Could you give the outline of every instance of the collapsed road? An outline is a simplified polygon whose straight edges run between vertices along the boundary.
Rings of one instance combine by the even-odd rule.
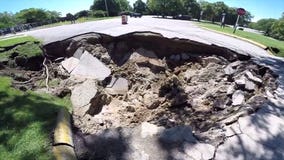
[[[136,32],[114,37],[104,34],[92,33],[76,36],[44,45],[45,55],[49,60],[47,64],[49,68],[51,80],[57,79],[58,84],[50,88],[49,93],[62,97],[70,93],[73,106],[74,141],[76,153],[79,159],[237,159],[282,159],[283,155],[281,145],[283,122],[281,118],[281,103],[282,74],[278,67],[283,66],[283,61],[276,59],[268,58],[264,61],[258,60],[246,53],[237,53],[236,51],[215,45],[210,45],[186,39],[172,38],[167,38],[160,34],[151,32]],[[36,83],[31,82],[30,89],[47,92],[43,87],[31,85]],[[16,87],[21,89],[21,83],[15,83]],[[274,140],[280,143],[273,144]]]

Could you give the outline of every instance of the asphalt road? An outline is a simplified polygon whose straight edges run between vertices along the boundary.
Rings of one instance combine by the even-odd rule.
[[[145,16],[142,18],[129,18],[128,25],[121,25],[121,18],[91,22],[54,27],[26,32],[25,34],[33,36],[42,39],[45,44],[65,39],[80,34],[91,32],[96,32],[117,36],[136,31],[150,31],[160,33],[164,36],[170,38],[183,38],[192,40],[211,45],[212,44],[228,48],[237,52],[251,55],[253,60],[257,63],[261,64],[270,68],[279,76],[278,81],[279,85],[277,89],[274,93],[267,93],[268,102],[257,112],[252,115],[243,117],[238,120],[238,122],[228,128],[228,138],[224,143],[215,148],[215,159],[280,159],[284,159],[284,68],[284,62],[283,58],[279,58],[269,54],[263,49],[250,43],[234,38],[216,33],[200,28],[192,22],[186,21],[154,18]]]
[[[232,50],[245,54],[251,54],[257,56],[267,55],[266,51],[250,43],[234,38],[216,33],[211,32],[198,27],[198,26],[193,23],[195,22],[178,20],[168,19],[153,18],[149,16],[145,16],[141,18],[128,18],[128,25],[122,25],[120,18],[98,21],[67,25],[50,28],[35,30],[27,32],[25,34],[33,36],[43,40],[44,44],[46,44],[64,39],[81,34],[91,32],[95,32],[107,34],[114,36],[119,36],[128,33],[138,31],[150,31],[160,33],[164,36],[170,38],[184,38],[208,44],[214,44],[220,46],[224,46]]]

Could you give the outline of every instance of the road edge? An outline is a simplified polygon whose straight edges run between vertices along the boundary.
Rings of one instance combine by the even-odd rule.
[[[245,38],[235,35],[231,34],[218,31],[211,29],[198,25],[200,27],[203,29],[213,32],[221,34],[235,38],[248,42],[261,48],[265,50],[271,55],[275,55],[268,49],[269,47],[262,44],[249,39]]]

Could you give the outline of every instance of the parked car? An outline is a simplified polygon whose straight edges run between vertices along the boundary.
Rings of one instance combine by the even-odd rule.
[[[128,11],[124,11],[119,13],[121,14],[119,15],[128,15],[132,14]]]
[[[191,16],[189,15],[183,15],[181,14],[173,17],[174,19],[187,20],[191,20]]]
[[[130,17],[132,17],[137,18],[137,17],[141,18],[142,17],[142,13],[138,13],[132,12],[134,13],[130,13]]]

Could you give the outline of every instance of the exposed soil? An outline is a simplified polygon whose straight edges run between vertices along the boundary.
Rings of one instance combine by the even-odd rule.
[[[116,64],[108,53],[106,48],[99,44],[94,45],[85,43],[85,48],[96,57],[107,64],[108,67],[112,69],[112,76],[124,78],[128,80],[129,86],[127,94],[121,95],[109,95],[111,98],[111,102],[107,102],[96,114],[90,114],[79,108],[74,110],[74,125],[80,129],[84,134],[94,134],[102,130],[110,128],[127,127],[135,127],[143,122],[147,122],[168,128],[183,125],[188,125],[192,127],[196,134],[208,131],[213,128],[220,129],[223,124],[229,124],[235,122],[238,117],[253,113],[266,101],[266,90],[272,92],[276,87],[275,77],[269,69],[258,65],[249,60],[242,61],[236,60],[232,63],[222,56],[210,55],[201,56],[194,54],[176,54],[173,56],[167,56],[162,59],[155,56],[154,52],[145,50],[140,48],[131,53],[126,54],[127,60],[123,63]],[[255,84],[255,89],[251,90],[244,89],[246,86],[236,85],[236,80],[245,75],[245,71],[249,71],[264,81],[260,84]],[[242,91],[245,98],[243,103],[239,105],[232,105],[232,94],[238,90]],[[235,72],[231,75],[226,75],[224,68],[231,64],[238,64],[234,66]],[[213,135],[203,137],[202,133],[199,138],[211,139]],[[233,86],[233,93],[228,93],[229,86]],[[100,89],[103,91],[105,86],[101,84]],[[121,59],[126,59],[122,55]],[[101,97],[101,94],[96,95]],[[91,104],[96,105],[96,103]]]
[[[75,81],[62,67],[60,63],[65,58],[72,57],[78,48],[88,51],[111,69],[111,75],[102,81],[96,80],[97,94],[89,100],[90,104],[83,106],[74,106],[73,113],[74,127],[79,129],[84,134],[94,134],[105,129],[123,127],[135,127],[143,122],[147,122],[168,128],[183,125],[191,126],[196,136],[203,140],[216,142],[223,134],[210,134],[213,129],[221,129],[223,125],[230,124],[236,121],[238,117],[253,113],[265,102],[267,92],[272,93],[277,88],[276,77],[268,68],[256,64],[246,55],[239,54],[225,48],[179,39],[168,39],[153,33],[135,33],[117,37],[96,34],[92,33],[75,37],[62,41],[49,44],[44,47],[49,73],[50,88],[48,92],[61,97],[68,95],[75,86],[87,80]],[[26,65],[37,64],[36,70],[26,66],[12,66],[5,62],[0,64],[0,74],[13,77],[15,87],[24,90],[32,89],[37,91],[42,90],[46,92],[44,82],[46,76],[43,61],[44,57],[38,57],[30,60]],[[114,77],[126,79],[128,84],[128,92],[121,94],[108,94],[106,87]],[[12,62],[16,59],[11,57]]]

